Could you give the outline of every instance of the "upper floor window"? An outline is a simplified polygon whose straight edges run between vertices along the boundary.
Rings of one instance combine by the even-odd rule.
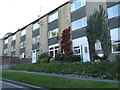
[[[40,28],[40,26],[39,22],[37,22],[33,24],[33,30],[35,30],[39,28]]]
[[[16,35],[13,35],[12,37],[12,41],[16,39]]]
[[[84,6],[85,6],[86,2],[85,4],[85,0],[77,0],[71,4],[71,12],[80,8]]]
[[[57,36],[59,31],[59,29],[57,27],[56,29],[49,31],[49,38],[52,38]]]
[[[57,11],[53,13],[48,16],[48,23],[49,23],[57,19],[58,19],[58,11]]]
[[[120,4],[113,6],[109,8],[108,9],[108,19],[115,17],[120,15],[120,9],[119,11],[120,7]]]
[[[71,26],[72,28],[72,30],[74,30],[87,26],[87,17],[83,17],[83,18],[72,22]]]
[[[38,37],[34,37],[32,43],[32,44],[36,44],[36,43],[40,42],[40,36],[36,36]]]
[[[6,39],[5,42],[6,45],[8,43],[8,39]]]
[[[24,42],[21,42],[20,47],[20,48],[24,48],[26,44],[25,40]]]
[[[26,29],[25,29],[21,31],[21,36],[25,35],[26,33]]]

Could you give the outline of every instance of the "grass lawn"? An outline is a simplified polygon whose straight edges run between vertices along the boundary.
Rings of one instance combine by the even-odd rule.
[[[95,81],[80,80],[72,79],[65,78],[61,77],[53,76],[48,76],[40,75],[30,74],[18,72],[13,72],[3,71],[2,76],[4,78],[10,79],[13,80],[19,81],[30,84],[43,87],[46,88],[118,88],[118,83],[107,82]]]

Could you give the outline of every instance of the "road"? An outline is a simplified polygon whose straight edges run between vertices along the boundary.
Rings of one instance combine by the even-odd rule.
[[[3,81],[0,80],[0,86],[2,86],[2,90],[6,89],[7,88],[26,88],[23,86],[17,85],[9,82]]]

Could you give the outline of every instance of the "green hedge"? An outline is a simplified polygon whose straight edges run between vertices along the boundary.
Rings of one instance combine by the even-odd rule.
[[[20,65],[16,66],[13,68],[11,69],[16,70],[23,70],[35,72],[43,72],[50,73],[65,74],[69,74],[82,76],[87,77],[91,77],[103,79],[111,79],[118,80],[120,77],[120,75],[118,73],[119,69],[118,71],[118,63],[116,62],[77,62],[71,63],[67,62],[69,63],[48,63],[36,64]]]

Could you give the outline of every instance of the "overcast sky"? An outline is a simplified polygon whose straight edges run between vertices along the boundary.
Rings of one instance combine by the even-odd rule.
[[[38,19],[38,15],[40,15],[40,6],[41,8],[41,16],[45,14],[59,6],[68,1],[69,0],[0,0],[0,38],[4,36],[6,33],[10,32],[14,32],[21,28],[35,20]]]

